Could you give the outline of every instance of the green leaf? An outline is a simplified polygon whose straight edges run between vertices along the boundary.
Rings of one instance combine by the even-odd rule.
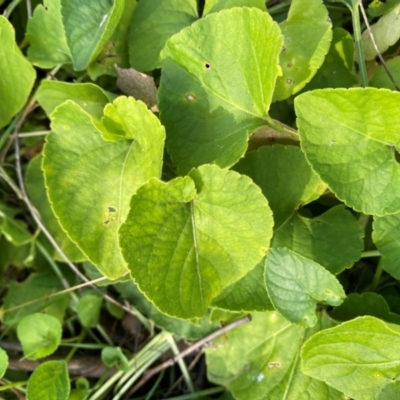
[[[203,16],[214,12],[218,12],[222,10],[231,8],[236,7],[252,7],[257,8],[263,11],[267,11],[266,6],[266,2],[263,0],[206,0],[203,12]]]
[[[131,202],[131,210],[125,223],[120,230],[120,243],[124,257],[131,272],[132,277],[148,298],[164,313],[181,318],[203,317],[213,298],[225,288],[251,271],[266,253],[272,233],[272,216],[266,200],[262,195],[259,188],[248,178],[231,171],[222,170],[215,166],[206,165],[190,172],[189,176],[177,178],[167,183],[152,179],[133,196]]]
[[[304,93],[295,98],[295,106],[302,149],[313,169],[337,196],[349,206],[366,214],[386,215],[400,211],[400,168],[396,160],[394,146],[400,146],[399,136],[400,124],[398,113],[400,106],[400,93],[372,88],[356,88],[352,89],[327,89]]]
[[[381,260],[383,269],[395,278],[400,280],[400,213],[383,217],[374,217],[372,239],[381,255]]]
[[[218,307],[225,310],[247,312],[273,310],[274,309],[268,295],[266,288],[264,276],[265,270],[265,260],[263,259],[256,267],[242,278],[224,289],[212,302],[212,306]]]
[[[7,369],[8,365],[8,356],[6,352],[6,351],[1,348],[0,349],[0,379],[3,377]]]
[[[84,327],[96,327],[99,323],[99,319],[103,298],[97,294],[85,294],[79,299],[77,309],[78,317],[80,321]]]
[[[383,387],[399,376],[400,372],[400,335],[398,326],[389,324],[373,317],[366,316],[357,318],[330,329],[317,333],[304,344],[302,351],[302,369],[305,374],[325,382],[348,396],[357,400],[371,399],[375,398]]]
[[[287,20],[281,23],[280,25],[284,39],[283,47],[280,54],[280,64],[283,72],[277,79],[274,95],[274,101],[279,100],[283,100],[298,92],[309,82],[323,63],[329,48],[332,37],[332,33],[331,24],[326,7],[321,0],[310,0],[306,2],[302,0],[293,0],[290,7]]]
[[[250,152],[234,166],[235,170],[250,177],[261,189],[263,193],[267,198],[273,213],[275,225],[274,226],[275,230],[279,228],[297,209],[310,202],[318,198],[325,190],[326,186],[311,169],[300,149],[294,146],[290,146],[275,145],[273,146],[264,146],[255,151]]]
[[[131,27],[129,43],[130,63],[132,67],[140,71],[149,71],[161,67],[160,58],[160,53],[169,38],[198,19],[197,4],[197,0],[140,0],[134,14]]]
[[[321,88],[351,87],[357,84],[357,80],[354,69],[354,46],[352,36],[345,30],[341,28],[334,28],[332,39],[329,50],[322,65],[318,70],[315,75],[306,87],[305,91]]]
[[[11,242],[17,246],[21,246],[32,241],[33,237],[32,234],[29,233],[25,224],[23,221],[8,217],[5,213],[0,210],[0,232],[5,236],[7,240]]]
[[[82,2],[78,0],[61,0],[61,11],[65,34],[72,58],[73,63],[75,70],[79,71],[84,70],[93,59],[100,53],[111,37],[123,13],[125,0],[93,0]]]
[[[348,295],[341,305],[335,308],[329,313],[332,318],[339,321],[347,321],[357,317],[367,315],[382,319],[388,322],[400,324],[400,317],[394,313],[390,312],[389,307],[384,298],[379,294],[371,292],[365,292],[361,294],[357,293],[352,293]]]
[[[17,327],[17,334],[22,346],[25,358],[29,360],[36,360],[47,356],[53,353],[58,347],[60,343],[62,334],[62,327],[60,321],[53,316],[39,313],[35,313],[24,317],[19,323]]]
[[[44,310],[47,307],[52,304],[57,304],[58,309],[65,309],[68,304],[68,294],[47,298],[48,295],[64,289],[58,277],[51,274],[40,274],[32,273],[24,282],[20,283],[15,281],[11,282],[7,293],[4,300],[4,313],[3,322],[7,325],[14,325],[27,315]],[[24,305],[12,311],[6,312],[9,308]],[[31,302],[38,299],[39,301]],[[24,304],[32,302],[32,304]]]
[[[126,299],[143,314],[153,321],[156,326],[168,332],[172,333],[179,338],[184,338],[188,340],[197,340],[202,338],[221,327],[219,323],[210,323],[208,315],[200,320],[193,320],[193,321],[175,318],[162,313],[148,300],[133,281],[120,283],[114,285],[115,287],[122,295]]]
[[[167,43],[162,53],[162,74],[159,92],[159,105],[161,121],[165,126],[168,133],[166,145],[174,163],[182,175],[192,168],[207,163],[214,162],[221,167],[232,166],[245,152],[249,135],[268,122],[268,113],[276,78],[279,72],[278,59],[282,38],[278,26],[267,13],[254,8],[234,8],[209,15],[173,36]]]
[[[369,85],[374,87],[381,88],[386,88],[391,90],[395,90],[395,87],[392,81],[389,77],[383,65],[380,65],[377,70],[370,80]],[[387,68],[389,69],[397,84],[399,85],[400,81],[400,57],[396,57],[386,61]]]
[[[112,367],[116,365],[124,372],[128,371],[130,367],[128,361],[126,357],[123,353],[120,347],[112,347],[108,346],[108,347],[103,348],[101,354],[101,358],[104,364],[108,367]]]
[[[350,268],[355,261],[359,260],[364,246],[363,239],[363,232],[357,221],[350,212],[342,205],[331,208],[323,214],[312,219],[303,217],[298,213],[295,214],[276,230],[273,238],[272,247],[286,247],[296,252],[301,255],[314,261],[326,268],[331,273],[336,275],[346,268]]]
[[[54,112],[56,108],[69,99],[73,101],[93,117],[99,119],[102,117],[104,108],[111,100],[103,89],[96,85],[89,83],[70,83],[58,81],[43,80],[40,85],[36,94],[36,98],[41,107],[45,110],[46,114],[49,116]]]
[[[288,320],[294,323],[299,323],[311,327],[317,323],[316,308],[316,304],[321,303],[328,304],[334,306],[338,306],[346,296],[341,285],[332,274],[318,264],[286,248],[273,248],[268,253],[266,260],[266,271],[265,276],[268,293],[272,303],[277,311]]]
[[[42,68],[52,68],[59,64],[71,63],[71,58],[70,51],[67,44],[65,34],[62,23],[61,14],[61,0],[44,0],[44,5],[38,4],[31,18],[28,18],[26,38],[30,44],[28,51],[28,58],[31,63]]]
[[[12,117],[20,111],[26,102],[35,80],[36,76],[36,72],[29,62],[25,59],[15,41],[15,31],[13,27],[6,18],[0,15],[0,74],[1,78],[0,83],[0,129],[9,123]]]
[[[208,379],[214,383],[224,385],[237,400],[262,399],[279,399],[296,400],[301,399],[324,400],[338,400],[342,398],[339,393],[322,382],[312,379],[301,372],[300,367],[300,348],[304,340],[313,333],[327,326],[333,325],[322,318],[316,327],[308,330],[295,324],[291,324],[277,313],[254,313],[252,321],[226,333],[221,337],[213,341],[206,351],[206,361],[208,369]]]
[[[59,361],[48,361],[41,364],[36,368],[28,380],[27,389],[27,398],[30,400],[67,400],[70,392],[70,387],[67,364],[64,360]]]
[[[105,107],[102,123],[97,122],[95,126],[91,117],[76,104],[68,102],[59,107],[52,115],[52,133],[48,134],[44,152],[43,166],[49,199],[62,227],[92,263],[96,265],[105,276],[114,280],[126,272],[126,266],[121,254],[118,241],[118,229],[127,216],[130,198],[150,177],[160,177],[164,137],[165,133],[157,118],[148,110],[144,104],[131,98],[121,97]]]
[[[398,0],[373,0],[368,6],[367,13],[372,17],[378,17],[390,11],[394,8],[399,5],[400,1]]]
[[[398,23],[400,11],[400,3],[398,6],[380,18],[377,23],[374,24],[370,27],[376,44],[380,52],[383,53],[391,46],[395,44],[400,39],[400,24]],[[364,55],[366,60],[373,60],[378,54],[372,41],[369,31],[365,30],[362,34],[362,43]]]
[[[79,249],[68,237],[61,227],[51,208],[50,204],[47,197],[43,172],[41,169],[42,160],[42,156],[40,155],[31,160],[26,171],[25,184],[31,202],[39,212],[41,220],[52,236],[69,259],[74,262],[81,262],[85,260],[85,257]],[[53,257],[60,261],[64,261],[60,256],[56,250],[53,250]]]
[[[395,380],[397,381],[391,382],[383,388],[379,395],[376,399],[379,400],[397,400],[400,392],[400,380]]]
[[[102,51],[97,57],[88,67],[88,73],[91,79],[94,81],[100,76],[105,74],[113,76],[116,76],[116,70],[115,65],[125,68],[129,68],[129,34],[134,12],[138,4],[136,0],[131,0],[129,1],[125,1],[124,10],[120,20],[111,38]]]

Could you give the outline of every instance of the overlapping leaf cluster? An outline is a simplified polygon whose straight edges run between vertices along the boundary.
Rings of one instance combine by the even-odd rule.
[[[261,1],[207,0],[201,15],[197,1],[164,0],[132,2],[99,0],[83,4],[73,0],[48,0],[36,8],[27,26],[28,51],[26,59],[16,45],[12,25],[0,16],[0,127],[6,127],[26,102],[35,80],[34,66],[47,70],[60,64],[75,74],[85,70],[91,80],[116,75],[113,63],[148,73],[161,68],[156,114],[139,98],[115,94],[96,84],[42,80],[34,96],[50,120],[50,131],[42,152],[30,161],[25,174],[27,191],[42,220],[68,259],[83,264],[90,277],[99,272],[115,283],[117,290],[164,330],[193,340],[216,328],[219,323],[251,312],[252,322],[215,341],[206,352],[209,380],[224,385],[236,399],[343,399],[388,399],[396,391],[400,369],[400,321],[397,290],[376,292],[380,276],[352,288],[350,269],[362,256],[364,234],[370,235],[369,215],[373,216],[372,241],[381,254],[380,267],[387,272],[386,284],[399,278],[400,168],[398,164],[400,95],[386,82],[379,68],[368,88],[360,88],[355,70],[353,38],[345,29],[333,26],[326,7],[320,0],[294,0],[286,16],[278,25]],[[35,314],[50,305],[47,301],[5,316],[4,323],[15,326],[27,359],[37,359],[53,353],[60,343],[61,323],[54,315]],[[40,393],[43,376],[54,374],[51,396],[68,399],[69,388],[65,362],[51,361],[36,369],[26,388],[32,399]],[[36,240],[8,207],[0,201],[0,239],[22,249]],[[78,318],[84,327],[96,326],[102,299],[90,292],[77,303]],[[40,273],[10,289],[5,301],[6,309],[29,300],[20,297],[25,288],[34,287]],[[385,9],[372,4],[369,12],[381,17],[374,30],[382,29],[399,9],[396,1]],[[103,351],[107,365],[128,365],[120,349]],[[382,51],[398,42],[397,30],[382,46]],[[7,363],[6,355],[0,350],[0,378]],[[31,336],[25,334],[34,317],[36,326]],[[399,78],[398,57],[390,60]],[[58,298],[60,309],[68,307],[63,298]],[[295,113],[296,123],[285,116]],[[345,0],[352,14],[356,8]],[[370,44],[364,39],[367,55]],[[43,290],[36,285],[39,297]]]

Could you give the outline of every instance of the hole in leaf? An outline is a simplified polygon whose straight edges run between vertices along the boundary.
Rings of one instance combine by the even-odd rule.
[[[289,84],[290,84],[294,81],[292,79],[288,78],[287,80],[286,78],[286,83]]]
[[[286,53],[286,48],[284,47],[282,47],[282,53]]]
[[[206,70],[210,70],[211,68],[211,64],[210,64],[206,62],[204,65],[204,67]]]
[[[103,224],[107,226],[110,222],[109,220],[105,220],[107,221],[103,221]]]
[[[192,95],[190,94],[186,96],[186,100],[190,102],[194,101],[195,99],[196,98]]]
[[[117,211],[115,207],[111,206],[108,206],[108,212],[111,213],[115,213]]]

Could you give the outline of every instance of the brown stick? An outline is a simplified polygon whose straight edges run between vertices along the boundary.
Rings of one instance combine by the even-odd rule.
[[[142,379],[129,391],[128,396],[130,396],[135,392],[142,386],[152,377],[156,374],[165,369],[174,365],[178,361],[183,358],[192,353],[203,346],[207,344],[214,339],[222,335],[227,332],[240,326],[251,321],[251,315],[247,315],[235,321],[234,321],[203,338],[184,350],[180,353],[173,357],[167,360],[161,364],[153,368],[146,371],[143,375]]]

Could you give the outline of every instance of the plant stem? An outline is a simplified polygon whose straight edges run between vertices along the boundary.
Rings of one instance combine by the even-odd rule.
[[[0,151],[11,134],[15,128],[21,116],[22,112],[21,112],[17,114],[7,128],[0,139]]]
[[[379,250],[368,250],[370,251],[365,251],[361,253],[361,258],[377,257],[381,256]]]
[[[178,364],[180,368],[185,381],[189,391],[193,393],[195,391],[194,386],[187,367],[183,359],[182,359],[178,361]],[[179,353],[179,350],[173,337],[171,337],[167,340],[169,340],[171,349],[176,357]]]
[[[364,55],[361,38],[360,16],[359,13],[359,2],[355,2],[357,3],[353,6],[352,13],[352,19],[354,35],[355,48],[357,57],[357,61],[359,66],[359,70],[361,82],[362,87],[368,87],[368,79]]]
[[[372,282],[370,287],[371,291],[376,291],[376,289],[379,283],[383,270],[383,265],[382,260],[381,258],[377,266]]]

